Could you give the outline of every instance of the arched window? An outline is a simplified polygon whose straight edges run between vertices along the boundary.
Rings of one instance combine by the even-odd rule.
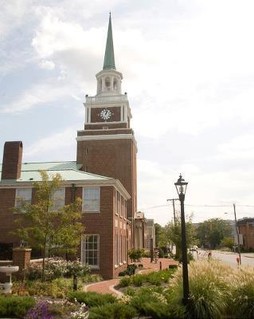
[[[110,90],[110,79],[108,76],[105,80],[105,86],[107,90]]]
[[[114,78],[113,85],[113,89],[116,90],[117,90],[117,80],[118,79]]]

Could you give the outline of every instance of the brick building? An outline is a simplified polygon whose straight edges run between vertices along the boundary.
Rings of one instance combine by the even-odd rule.
[[[242,243],[241,243],[243,247],[246,251],[250,250],[254,250],[254,218],[244,218],[237,221],[237,225],[239,230],[239,232],[242,238]]]
[[[137,189],[136,158],[137,150],[136,141],[130,123],[132,115],[126,92],[122,94],[121,90],[122,74],[116,70],[114,55],[111,15],[109,21],[103,68],[96,76],[97,82],[97,94],[93,96],[86,96],[85,107],[85,121],[83,130],[77,131],[77,147],[76,162],[56,162],[22,163],[23,146],[21,141],[5,142],[3,161],[0,167],[1,172],[0,191],[0,258],[10,258],[12,248],[20,246],[21,242],[13,233],[15,229],[13,208],[19,204],[19,198],[29,202],[34,199],[33,182],[40,180],[39,170],[46,171],[49,175],[59,173],[64,181],[63,186],[60,191],[62,205],[70,203],[76,195],[80,197],[84,204],[82,208],[85,233],[81,240],[80,256],[82,261],[89,264],[94,272],[99,273],[105,278],[112,278],[126,268],[128,249],[135,246],[144,246],[144,225],[139,226],[141,220],[137,214]],[[141,238],[140,232],[135,240],[134,235],[138,226],[143,229]],[[142,222],[146,221],[142,217]]]
[[[22,155],[23,147],[22,142],[6,142],[4,150],[3,163],[1,169],[0,194],[0,214],[1,218],[0,231],[0,259],[11,257],[11,248],[20,246],[21,240],[14,235],[15,225],[14,221],[18,214],[13,212],[13,208],[18,206],[21,199],[31,203],[34,199],[33,182],[37,182],[42,179],[38,171],[42,170],[46,172],[50,175],[60,174],[63,180],[63,184],[57,192],[57,205],[60,207],[73,201],[75,197],[82,198],[82,204],[83,220],[85,227],[85,233],[81,240],[81,247],[79,256],[84,263],[88,263],[93,271],[100,274],[105,278],[113,278],[126,267],[127,259],[127,251],[131,244],[131,230],[127,216],[127,202],[130,198],[130,196],[124,187],[118,180],[108,177],[101,176],[82,171],[76,162],[50,162],[22,163]]]

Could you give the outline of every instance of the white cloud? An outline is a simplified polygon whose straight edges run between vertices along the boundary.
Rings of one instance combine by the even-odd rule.
[[[219,155],[218,156],[223,158],[224,159],[229,159],[233,160],[240,159],[244,160],[253,161],[254,157],[254,133],[252,134],[247,134],[233,138],[230,142],[222,144],[218,146]]]
[[[6,106],[1,109],[0,113],[16,113],[23,112],[41,104],[55,101],[61,97],[61,98],[65,95],[69,95],[68,91],[63,90],[63,87],[55,87],[49,83],[47,84],[35,85],[30,88],[19,96],[14,100]]]
[[[43,69],[51,70],[55,69],[55,65],[53,61],[47,60],[41,60],[39,65],[41,65],[39,66]]]
[[[74,150],[75,146],[75,134],[76,132],[74,127],[68,127],[64,131],[56,133],[41,139],[30,145],[24,148],[24,156],[25,160],[37,159],[38,161],[42,161],[46,159],[52,161],[56,160],[57,161],[63,161],[63,155],[65,155],[65,160],[75,160],[75,154]],[[50,153],[50,158],[48,157]]]
[[[169,197],[176,197],[174,183],[181,172],[189,183],[186,209],[188,214],[193,211],[198,220],[224,213],[224,207],[200,207],[199,204],[231,205],[233,200],[242,205],[252,203],[251,191],[254,177],[252,166],[253,159],[254,81],[254,44],[251,40],[254,27],[253,13],[254,1],[223,0],[205,1],[195,0],[146,2],[119,0],[109,0],[106,5],[112,12],[116,65],[118,70],[124,74],[123,92],[127,91],[133,115],[132,125],[138,138],[139,157],[138,166],[138,204],[140,209],[146,209],[146,216],[165,223],[172,217],[172,206],[165,201]],[[33,108],[47,106],[67,108],[66,98],[72,97],[74,102],[80,100],[80,119],[84,117],[83,101],[85,94],[93,95],[96,90],[95,74],[101,70],[105,46],[108,14],[105,10],[105,1],[97,0],[90,2],[79,0],[67,1],[14,0],[5,1],[0,13],[0,33],[3,40],[0,44],[0,57],[4,62],[1,66],[1,112],[13,131],[12,114],[22,112],[24,116]],[[25,147],[25,153],[29,160],[65,159],[75,156],[75,133],[80,127],[71,127],[72,123],[61,133],[56,122],[55,133],[46,128],[37,142],[28,142],[29,148]],[[3,130],[3,139],[8,139],[8,132]]]

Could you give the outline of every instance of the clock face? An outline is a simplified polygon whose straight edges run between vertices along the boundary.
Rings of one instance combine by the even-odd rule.
[[[109,109],[104,109],[100,112],[100,116],[102,118],[100,119],[107,120],[111,117],[112,113]]]

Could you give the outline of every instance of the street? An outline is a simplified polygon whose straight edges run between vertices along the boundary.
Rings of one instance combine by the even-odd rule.
[[[224,263],[229,265],[232,267],[237,267],[237,262],[236,258],[238,257],[238,253],[230,252],[226,252],[215,250],[212,251],[212,258],[214,258],[220,260]],[[254,267],[254,253],[242,253],[241,256],[241,261],[242,266],[250,266]],[[203,250],[199,250],[198,253],[194,252],[193,251],[193,255],[195,259],[199,259],[208,258],[208,251]]]

